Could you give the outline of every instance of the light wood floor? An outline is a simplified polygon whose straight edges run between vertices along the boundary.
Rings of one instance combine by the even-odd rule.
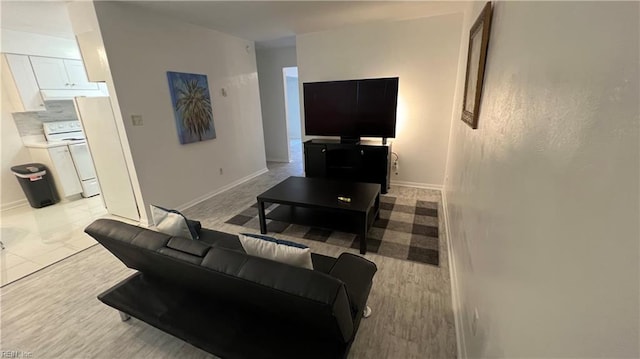
[[[5,351],[19,351],[31,353],[34,358],[215,358],[213,356],[144,323],[133,319],[125,323],[121,322],[117,312],[96,299],[96,295],[133,273],[101,246],[95,246],[2,288],[0,295],[0,350]],[[440,243],[440,267],[426,265],[369,254],[365,256],[376,263],[379,268],[369,300],[373,313],[371,317],[363,320],[350,354],[349,358],[454,358],[456,354],[456,343],[445,233],[441,222]],[[255,196],[290,175],[303,175],[298,152],[293,155],[299,160],[288,164],[270,164],[270,172],[184,211],[187,216],[201,220],[205,227],[224,230],[235,229],[223,222],[255,201]],[[440,192],[404,187],[393,187],[389,194],[405,197],[413,197],[441,202]],[[347,249],[318,242],[296,239],[310,246],[314,252],[335,256]]]

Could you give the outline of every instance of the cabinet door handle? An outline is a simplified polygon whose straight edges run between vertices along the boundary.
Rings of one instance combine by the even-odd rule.
[[[44,107],[45,105],[41,103],[42,104],[39,104],[40,107]]]
[[[362,150],[360,151],[361,155],[364,155],[364,151]]]
[[[327,152],[325,151],[327,150],[323,148],[321,151],[323,153]]]
[[[70,86],[71,84],[70,83],[66,83],[65,86]]]

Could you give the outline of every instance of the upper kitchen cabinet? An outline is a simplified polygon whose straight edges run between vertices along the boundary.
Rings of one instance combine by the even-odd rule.
[[[45,57],[30,56],[31,64],[40,89],[43,90],[98,90],[98,84],[89,82],[86,73],[83,63],[79,60],[65,59]]]
[[[2,58],[2,65],[3,73],[2,80],[13,103],[17,112],[36,111],[46,110],[44,101],[51,100],[73,99],[75,97],[103,97],[109,95],[106,84],[89,82],[82,61],[75,59],[67,59],[6,53]]]
[[[45,111],[45,105],[28,56],[15,54],[5,54],[2,59],[3,74],[7,75],[2,77],[5,83],[4,87],[7,91],[17,111],[21,112],[26,111]]]
[[[93,82],[89,82],[85,68],[83,62],[79,60],[71,60],[65,59],[64,62],[65,68],[73,89],[94,90],[98,90],[98,84]]]

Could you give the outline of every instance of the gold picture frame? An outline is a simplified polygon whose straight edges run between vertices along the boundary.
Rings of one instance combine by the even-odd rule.
[[[492,6],[491,1],[487,3],[471,28],[469,39],[469,47],[467,61],[462,116],[462,120],[466,123],[473,129],[477,128],[484,76],[491,25],[492,13]]]

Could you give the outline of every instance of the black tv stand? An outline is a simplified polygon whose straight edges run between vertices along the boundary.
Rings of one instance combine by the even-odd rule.
[[[381,192],[386,193],[389,188],[390,178],[390,166],[391,144],[383,144],[379,142],[359,141],[355,143],[345,143],[340,140],[315,139],[304,142],[304,151],[305,173],[306,177],[330,178],[356,182],[377,183],[381,185]]]

